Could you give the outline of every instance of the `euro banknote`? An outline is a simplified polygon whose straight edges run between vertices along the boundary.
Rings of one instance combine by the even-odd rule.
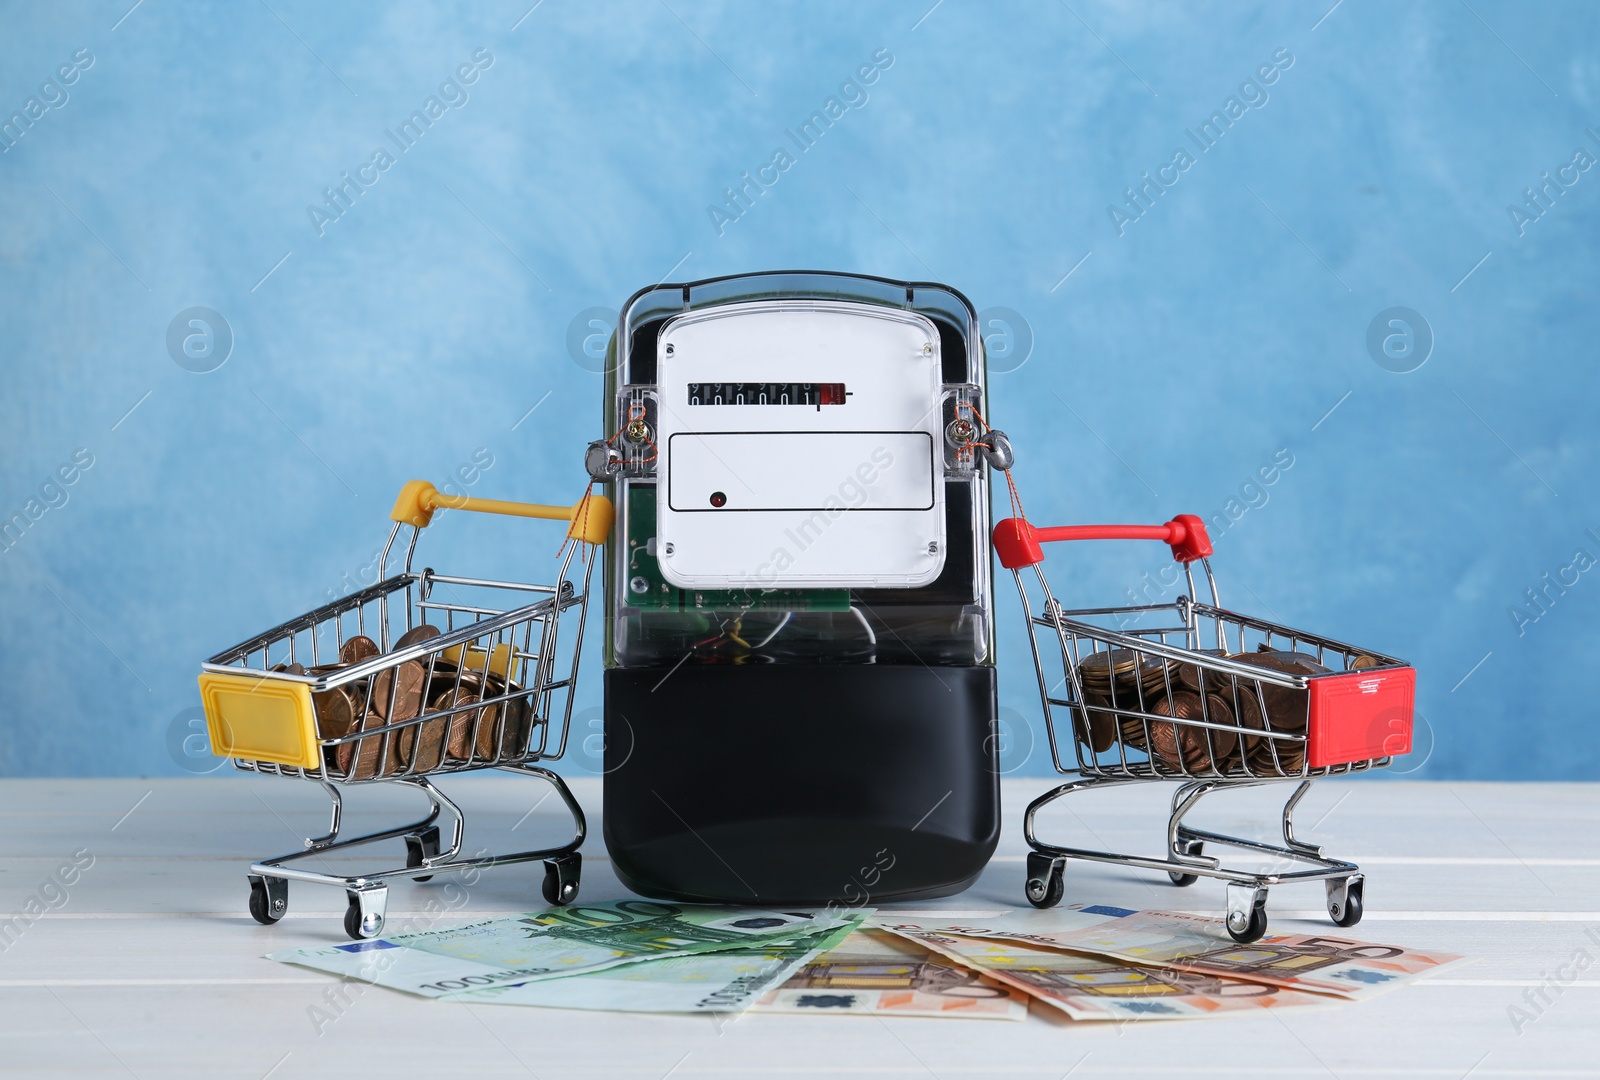
[[[906,923],[884,923],[893,933],[925,946],[996,981],[1015,988],[1077,1020],[1172,1020],[1255,1013],[1272,1008],[1326,1006],[1334,1003],[1332,998],[1274,986],[1179,970],[1138,965],[1102,957],[1082,955],[1012,939],[991,940],[934,931]]]
[[[1132,910],[1101,905],[1072,905],[1057,911],[1017,911],[983,919],[917,924],[917,928],[949,935],[1015,941],[1041,947],[1095,955],[1143,966],[1160,967],[1352,999],[1365,998],[1419,978],[1463,958],[1459,955],[1367,942],[1337,934],[1271,934],[1245,946],[1232,940],[1222,919],[1172,912]]]
[[[850,919],[821,911],[778,911],[679,905],[637,898],[493,918],[459,926],[404,933],[341,945],[283,950],[269,954],[268,959],[300,965],[427,997],[441,998],[464,991],[574,976],[645,961],[750,947],[760,948],[847,925]]]
[[[898,937],[879,930],[863,929],[804,965],[779,987],[764,995],[750,1007],[750,1012],[790,1014],[904,1016],[974,1019],[1021,1020],[1026,1018],[1028,993],[1004,984],[928,948],[923,942]]]
[[[572,976],[453,993],[445,1001],[609,1011],[664,1013],[737,1013],[790,977],[798,969],[848,937],[866,916],[859,910],[845,917],[845,925],[806,933],[785,941],[648,960]]]

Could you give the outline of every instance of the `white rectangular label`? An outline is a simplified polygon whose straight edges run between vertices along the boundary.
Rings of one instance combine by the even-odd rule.
[[[925,432],[769,432],[675,433],[670,438],[669,505],[673,512],[737,513],[755,511],[809,511],[840,508],[853,511],[931,510],[935,503],[933,439]]]

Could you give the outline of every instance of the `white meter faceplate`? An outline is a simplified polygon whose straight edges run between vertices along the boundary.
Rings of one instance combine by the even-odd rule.
[[[849,302],[777,301],[728,305],[677,316],[665,325],[657,342],[658,556],[665,579],[684,589],[838,588],[916,588],[937,578],[946,559],[940,341],[932,321],[912,312]]]

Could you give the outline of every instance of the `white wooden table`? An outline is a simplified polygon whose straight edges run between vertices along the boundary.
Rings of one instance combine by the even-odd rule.
[[[1529,1077],[1600,1075],[1600,965],[1561,985],[1557,968],[1600,955],[1600,785],[1407,783],[1371,779],[1319,785],[1302,805],[1303,834],[1365,864],[1366,919],[1351,933],[1364,939],[1472,954],[1478,961],[1371,1001],[1291,1014],[1166,1024],[1099,1025],[1056,1020],[1040,1007],[1025,1023],[757,1015],[724,1020],[435,1003],[372,987],[338,1001],[335,979],[262,959],[269,949],[342,941],[343,892],[291,883],[289,916],[268,928],[247,917],[246,863],[293,849],[325,825],[325,798],[315,785],[220,774],[213,779],[1,780],[0,912],[25,912],[30,896],[52,907],[0,953],[0,1076],[287,1078],[307,1076],[639,1077],[1072,1077],[1156,1075]],[[442,784],[468,813],[467,849],[536,847],[563,825],[553,799],[527,813],[547,789],[534,779],[481,774]],[[1168,788],[1107,791],[1044,820],[1040,833],[1060,841],[1156,851]],[[391,888],[388,929],[400,930],[436,896],[460,919],[538,908],[539,865],[491,870],[464,893],[449,875]],[[1222,887],[1205,880],[1181,892],[1160,878],[1071,863],[1067,898],[1141,908],[1221,911]],[[998,856],[969,893],[903,910],[987,911],[1024,906],[1020,810],[1049,780],[1007,781],[1007,826]],[[1226,831],[1267,834],[1274,823],[1273,789],[1213,797],[1195,820]],[[573,785],[591,818],[581,895],[587,900],[623,897],[600,842],[598,780]],[[1328,931],[1320,885],[1275,889],[1269,909],[1273,928]],[[414,793],[366,787],[347,800],[349,828],[387,818],[420,802]],[[94,862],[62,899],[46,881],[79,851]],[[1537,1016],[1518,1030],[1511,1007]]]

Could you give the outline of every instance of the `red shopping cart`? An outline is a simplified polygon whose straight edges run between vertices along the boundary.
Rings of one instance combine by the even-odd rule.
[[[1035,907],[1052,907],[1063,899],[1065,861],[1080,859],[1166,872],[1179,887],[1206,876],[1227,881],[1227,928],[1236,941],[1251,943],[1265,934],[1268,887],[1287,882],[1324,881],[1330,918],[1339,926],[1350,927],[1361,919],[1364,877],[1355,863],[1328,857],[1320,847],[1295,837],[1292,814],[1317,778],[1379,769],[1410,749],[1416,671],[1401,660],[1222,608],[1209,558],[1213,550],[1201,518],[1182,514],[1163,525],[1034,527],[1024,517],[1005,518],[992,532],[1001,565],[1013,571],[1023,605],[1054,766],[1075,779],[1044,794],[1028,807],[1023,830],[1030,848],[1026,894]],[[1044,568],[1044,542],[1092,539],[1164,540],[1183,569],[1188,591],[1173,603],[1067,610],[1054,598]],[[1047,844],[1036,838],[1035,817],[1042,807],[1073,792],[1151,781],[1177,781],[1167,826],[1168,855],[1149,857]],[[1208,792],[1289,780],[1299,781],[1282,809],[1282,846],[1192,828],[1183,819]],[[1288,861],[1292,869],[1241,870],[1203,853],[1207,842]],[[1193,567],[1197,561],[1204,571],[1211,604],[1198,602]],[[1023,578],[1026,568],[1035,570],[1035,597]]]

